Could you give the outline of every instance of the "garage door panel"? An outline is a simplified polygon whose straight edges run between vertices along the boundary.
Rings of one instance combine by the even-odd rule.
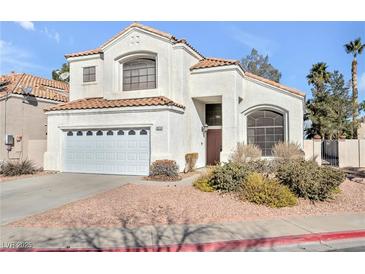
[[[119,129],[115,130],[73,130],[71,137],[65,131],[64,160],[64,171],[69,172],[102,173],[109,174],[142,175],[148,175],[150,159],[150,141],[148,129]]]

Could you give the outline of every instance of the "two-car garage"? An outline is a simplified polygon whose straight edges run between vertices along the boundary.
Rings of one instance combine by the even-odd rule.
[[[99,173],[106,174],[139,175],[148,175],[150,162],[150,132],[149,128],[116,128],[112,129],[74,129],[64,131],[63,172]]]

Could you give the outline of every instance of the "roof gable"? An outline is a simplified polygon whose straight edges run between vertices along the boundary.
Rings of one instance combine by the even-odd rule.
[[[65,54],[65,58],[80,57],[98,54],[102,54],[107,47],[111,44],[130,31],[134,29],[153,34],[158,36],[168,41],[172,44],[183,44],[189,48],[201,57],[203,57],[203,55],[193,47],[184,39],[178,39],[172,35],[166,32],[160,31],[151,27],[143,25],[139,23],[135,22],[130,25],[115,35],[100,46],[98,48],[75,53]]]

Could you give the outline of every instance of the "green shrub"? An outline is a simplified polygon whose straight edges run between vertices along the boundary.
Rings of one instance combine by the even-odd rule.
[[[246,163],[242,164],[243,165],[252,172],[256,172],[261,174],[267,177],[270,177],[270,175],[274,174],[276,170],[278,162],[275,160],[256,160],[254,161],[250,161]]]
[[[290,191],[288,187],[281,185],[278,181],[266,178],[258,173],[251,173],[246,179],[241,186],[241,190],[240,195],[241,198],[254,203],[271,207],[279,208],[282,207],[293,206],[297,204],[297,199],[294,194]]]
[[[297,196],[316,201],[323,201],[331,197],[334,191],[345,179],[344,173],[340,170],[329,167],[324,167],[318,166],[314,161],[296,160],[291,160],[289,161],[281,162],[277,169],[276,174],[277,179],[283,184],[289,187]]]
[[[1,173],[5,176],[17,176],[27,174],[34,174],[37,170],[34,165],[32,161],[28,160],[24,160],[22,161],[13,161],[5,162],[1,167]]]
[[[160,176],[173,178],[177,178],[178,176],[178,166],[175,161],[171,160],[157,160],[153,162],[150,168],[150,176],[154,176],[156,177]]]
[[[210,185],[216,190],[224,192],[230,192],[239,190],[239,187],[241,183],[247,176],[250,172],[249,168],[247,166],[243,165],[233,162],[229,162],[222,165],[215,166],[213,169],[212,174],[210,181]]]
[[[193,182],[193,186],[198,189],[204,192],[213,192],[214,190],[214,189],[210,184],[210,183],[212,176],[213,168],[207,168],[205,172],[203,172],[199,178]]]
[[[210,184],[210,178],[203,175],[204,176],[199,177],[196,181],[193,182],[193,186],[201,191],[206,192],[213,192],[214,190],[214,189]]]
[[[239,164],[245,163],[249,161],[261,159],[260,158],[262,155],[262,150],[256,145],[252,144],[248,144],[246,145],[242,143],[237,143],[235,150],[232,152],[229,158],[230,161]]]

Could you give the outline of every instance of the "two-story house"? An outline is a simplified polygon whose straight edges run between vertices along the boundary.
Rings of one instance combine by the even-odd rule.
[[[65,55],[70,65],[70,102],[58,105],[47,109],[48,121],[48,146],[45,154],[44,165],[46,169],[73,172],[140,175],[148,175],[151,162],[158,159],[173,159],[183,169],[185,164],[184,155],[192,151],[200,154],[196,166],[201,167],[221,161],[226,161],[238,142],[251,143],[256,144],[262,148],[264,156],[270,156],[272,146],[279,141],[303,143],[303,121],[304,93],[244,71],[240,65],[239,61],[205,57],[184,40],[180,40],[169,34],[137,23],[134,23],[96,49]]]

